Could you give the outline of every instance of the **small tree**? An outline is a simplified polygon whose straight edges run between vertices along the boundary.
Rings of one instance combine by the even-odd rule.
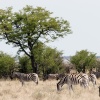
[[[96,54],[86,51],[88,50],[83,50],[78,52],[77,51],[76,55],[71,57],[71,63],[75,65],[76,66],[76,70],[79,72],[81,72],[81,71],[85,73],[86,69],[90,70],[95,67],[96,63]]]
[[[12,8],[10,7],[6,10],[1,10],[0,8],[0,39],[5,40],[7,44],[13,44],[14,46],[19,48],[18,53],[23,52],[31,59],[31,63],[33,70],[33,72],[37,72],[37,67],[35,65],[35,61],[33,49],[35,44],[40,41],[45,42],[53,41],[60,37],[62,37],[62,38],[71,32],[70,28],[69,23],[68,21],[61,18],[55,17],[51,17],[51,15],[52,13],[48,11],[43,8],[40,7],[34,8],[31,6],[27,6],[18,12],[12,12]]]
[[[52,49],[52,48],[47,46],[40,42],[35,46],[34,53],[35,53],[35,57],[38,68],[39,73],[42,73],[45,77],[46,74],[55,73],[61,72],[63,70],[62,63],[62,52],[57,50],[56,48]]]
[[[15,61],[14,57],[12,57],[9,55],[5,53],[1,52],[0,53],[0,77],[3,76],[5,77],[6,76],[11,74],[11,72],[15,65]]]

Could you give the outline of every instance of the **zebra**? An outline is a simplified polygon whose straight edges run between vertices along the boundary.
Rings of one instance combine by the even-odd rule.
[[[15,78],[20,79],[18,80],[22,83],[22,87],[24,85],[24,81],[34,81],[37,85],[39,81],[39,78],[37,74],[35,73],[31,73],[27,74],[18,72],[13,72],[11,76],[10,77],[11,79]]]
[[[89,77],[89,82],[92,82],[94,87],[95,87],[96,83],[96,81],[97,79],[95,74],[90,74]]]
[[[84,86],[84,88],[88,87],[89,83],[89,79],[87,74],[75,74],[71,73],[73,74],[68,74],[64,77],[60,79],[60,80],[57,84],[57,89],[58,91],[62,89],[60,88],[65,84],[67,84],[69,88],[69,90],[73,90],[73,85],[81,84],[79,85]]]

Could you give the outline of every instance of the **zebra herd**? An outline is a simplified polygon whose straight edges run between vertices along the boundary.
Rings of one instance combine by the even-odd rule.
[[[82,75],[82,73],[78,74],[77,74],[71,73],[73,74],[67,74],[66,76],[62,77],[61,76],[61,80],[59,76],[60,81],[57,83],[57,89],[58,91],[62,89],[60,88],[65,84],[67,84],[69,88],[69,90],[73,90],[73,85],[81,84],[79,85],[85,87],[83,88],[89,87],[89,82],[91,81],[92,82],[94,87],[95,87],[96,83],[96,76],[94,74],[90,74],[88,77],[88,75],[83,73]],[[58,79],[58,78],[57,77],[57,79]]]
[[[94,87],[95,87],[96,83],[96,79],[97,81],[95,74],[89,74],[89,75],[84,73],[80,73],[76,74],[75,73],[71,73],[71,74],[64,75],[54,74],[55,75],[51,74],[48,76],[52,78],[54,75],[54,79],[56,77],[57,80],[59,80],[57,84],[57,89],[58,91],[62,89],[60,88],[65,84],[67,84],[69,88],[69,90],[73,90],[73,85],[81,84],[79,85],[85,88],[88,87],[89,87],[89,82],[92,82]],[[34,73],[25,74],[23,73],[17,72],[13,72],[10,78],[13,79],[14,78],[18,78],[19,80],[22,84],[22,87],[24,85],[24,81],[34,81],[37,85],[39,81],[39,79],[38,74]]]

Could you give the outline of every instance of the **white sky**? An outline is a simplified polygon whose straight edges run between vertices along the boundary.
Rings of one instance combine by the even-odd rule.
[[[0,9],[4,9],[11,6],[13,7],[14,11],[16,11],[20,10],[27,5],[31,5],[31,6],[35,7],[39,6],[45,8],[51,12],[53,12],[53,15],[56,17],[61,17],[64,19],[69,21],[70,23],[71,28],[73,32],[72,34],[68,35],[64,38],[60,38],[54,42],[53,43],[49,43],[49,46],[53,47],[57,47],[58,50],[63,50],[64,56],[69,56],[73,55],[78,51],[87,49],[89,51],[95,53],[97,53],[97,56],[100,56],[100,0],[0,0]],[[3,42],[0,42],[0,51],[2,51],[9,54],[14,55],[16,55],[17,49],[7,45]]]

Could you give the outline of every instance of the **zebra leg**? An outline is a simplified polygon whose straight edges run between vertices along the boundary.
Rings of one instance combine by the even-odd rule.
[[[100,86],[98,87],[99,89],[99,98],[100,96]]]
[[[60,90],[60,86],[57,82],[57,90],[59,91]]]
[[[96,78],[95,78],[91,80],[93,84],[93,87],[95,87],[96,83]]]
[[[35,81],[36,85],[38,85],[38,81],[39,80]]]
[[[37,77],[36,82],[37,86],[39,82],[39,78]]]
[[[73,88],[72,84],[68,84],[70,92],[72,90],[73,92]]]
[[[38,81],[36,83],[38,86]]]
[[[22,81],[22,87],[24,85],[24,81]]]
[[[85,82],[87,83],[84,83],[84,88],[88,88],[89,90],[89,82]]]
[[[93,83],[93,86],[95,89],[96,81],[91,82]]]
[[[72,84],[68,85],[69,87],[69,93],[71,96],[71,94],[73,91],[74,93],[73,88]],[[72,91],[72,92],[71,93],[71,91]]]
[[[24,80],[20,79],[20,82],[22,83],[22,87],[24,84]]]

